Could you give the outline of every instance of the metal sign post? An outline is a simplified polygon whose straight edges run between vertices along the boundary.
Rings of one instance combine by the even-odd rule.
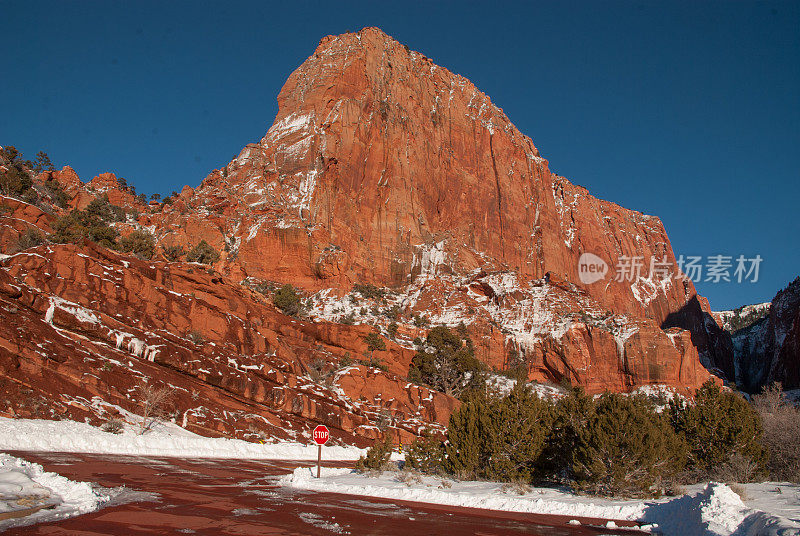
[[[317,478],[321,478],[321,459],[322,447],[329,439],[329,429],[324,425],[318,425],[314,430],[312,435],[313,439],[318,446],[317,474]]]

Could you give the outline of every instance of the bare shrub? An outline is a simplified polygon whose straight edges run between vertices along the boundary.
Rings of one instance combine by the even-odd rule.
[[[340,369],[342,369],[353,365],[354,361],[350,353],[351,352],[346,352],[342,358],[339,361],[338,365]]]
[[[761,393],[754,396],[752,400],[754,408],[762,414],[767,413],[776,413],[783,409],[787,402],[780,382],[777,382],[763,388]]]
[[[730,457],[726,463],[721,466],[718,470],[716,478],[728,482],[742,483],[755,481],[757,476],[762,472],[760,464],[756,463],[751,457],[735,452]]]
[[[139,434],[142,435],[151,429],[155,424],[169,415],[168,408],[173,395],[173,389],[167,386],[157,386],[144,380],[136,387],[135,394],[139,400],[142,418],[139,429]]]
[[[380,430],[385,432],[392,425],[394,420],[393,416],[391,412],[388,408],[381,408],[379,411],[375,420],[375,424]]]
[[[194,330],[185,335],[193,344],[198,345],[203,345],[206,341],[205,337],[198,331]]]
[[[124,430],[124,423],[121,419],[117,418],[109,418],[101,427],[101,429],[106,432],[114,434],[121,434]]]
[[[411,469],[404,469],[398,472],[397,481],[406,484],[409,488],[415,484],[422,484],[422,475],[418,471]]]
[[[532,488],[525,480],[521,479],[517,479],[513,481],[505,483],[501,486],[501,491],[505,493],[515,493],[519,495],[524,495],[530,492]]]
[[[248,427],[249,434],[255,436],[257,440],[262,443],[268,442],[271,438],[270,435],[255,425],[251,423]]]
[[[308,375],[315,383],[319,383],[324,379],[327,374],[328,370],[328,366],[325,360],[318,357],[316,357],[309,362],[307,366]]]
[[[356,468],[356,471],[365,476],[371,478],[377,478],[383,475],[383,470],[372,469],[366,468]]]
[[[46,238],[38,229],[30,227],[18,237],[15,251],[21,251],[44,244]]]
[[[335,379],[336,367],[330,364],[322,358],[316,357],[310,361],[306,367],[307,373],[311,380],[315,383],[320,384],[328,388],[332,388]]]
[[[753,405],[761,417],[763,432],[762,442],[769,452],[767,467],[772,480],[795,482],[800,482],[800,421],[800,411],[785,397],[781,384],[777,383],[765,388],[763,392],[753,398]]]
[[[686,492],[685,488],[679,484],[676,480],[670,479],[665,481],[665,485],[664,494],[672,497],[681,496],[685,494]]]

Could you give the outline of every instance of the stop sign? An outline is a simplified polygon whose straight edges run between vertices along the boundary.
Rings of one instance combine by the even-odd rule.
[[[324,445],[329,439],[329,429],[324,425],[318,425],[313,431],[313,439],[317,445]]]

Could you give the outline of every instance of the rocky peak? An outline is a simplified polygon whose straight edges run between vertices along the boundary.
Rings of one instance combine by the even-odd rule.
[[[552,171],[533,143],[473,84],[371,27],[359,32],[323,38],[314,53],[291,75],[278,95],[279,113],[261,141],[248,144],[227,166],[208,175],[196,189],[186,187],[168,203],[140,212],[138,221],[114,224],[151,230],[159,246],[191,247],[204,240],[222,254],[212,269],[160,259],[140,264],[97,248],[58,247],[41,254],[68,268],[70,257],[90,258],[95,274],[115,273],[115,284],[90,288],[82,276],[71,275],[53,287],[46,263],[18,255],[5,260],[0,273],[31,282],[24,298],[37,305],[28,311],[33,327],[49,335],[51,318],[37,324],[32,320],[47,313],[43,304],[66,299],[103,316],[102,328],[92,333],[101,349],[113,330],[152,336],[145,345],[165,345],[158,358],[141,351],[131,367],[166,368],[261,402],[296,380],[266,378],[271,384],[250,388],[247,381],[258,373],[229,366],[211,348],[203,364],[221,361],[212,376],[193,368],[184,349],[187,332],[196,329],[247,366],[277,367],[275,355],[298,377],[311,360],[324,359],[328,364],[365,355],[363,337],[377,327],[391,342],[382,358],[390,366],[391,379],[365,381],[360,372],[345,381],[350,399],[372,398],[402,389],[417,338],[424,338],[430,325],[465,326],[475,343],[476,355],[493,370],[526,369],[529,380],[584,385],[590,392],[629,391],[648,384],[666,384],[687,395],[710,377],[700,358],[711,366],[726,359],[726,345],[719,345],[707,302],[697,296],[691,282],[649,277],[646,269],[629,280],[614,281],[614,266],[624,257],[638,257],[644,268],[654,259],[676,266],[671,246],[660,220],[597,198]],[[310,316],[303,322],[281,316],[259,296],[242,298],[244,287],[265,288],[288,282],[302,290]],[[425,411],[411,394],[407,405],[389,410],[410,421],[445,423],[454,400],[438,397],[436,406]],[[103,174],[78,190],[93,195],[103,191],[115,205],[128,202],[114,174]],[[589,283],[580,278],[578,260],[588,252],[607,264],[608,274]],[[298,409],[281,397],[280,412],[317,420],[322,414]],[[126,307],[122,319],[111,319],[113,311],[97,310],[110,302]],[[59,375],[82,374],[81,364],[71,362]],[[73,385],[77,396],[102,396],[103,387],[86,394]],[[358,290],[371,284],[381,291],[372,297]],[[5,301],[20,300],[10,282]],[[40,371],[8,372],[18,379]],[[95,350],[98,360],[109,359],[104,350]],[[0,343],[15,336],[10,326]],[[86,326],[72,326],[83,337]]]
[[[586,251],[601,256],[612,268],[622,256],[640,256],[645,267],[654,256],[674,266],[674,256],[661,220],[594,198],[587,191],[554,174],[531,141],[468,80],[441,67],[372,27],[359,32],[323,38],[316,50],[289,78],[278,96],[279,111],[271,128],[259,143],[246,146],[226,168],[209,176],[195,195],[207,199],[224,199],[234,217],[219,231],[240,238],[239,258],[250,275],[273,279],[291,272],[297,283],[306,288],[348,287],[355,281],[398,287],[410,283],[418,272],[422,250],[441,243],[448,269],[463,274],[476,269],[511,270],[530,280],[552,272],[574,282],[610,308],[663,322],[669,314],[678,310],[696,293],[692,285],[658,284],[644,276],[623,284],[608,280],[596,285],[582,285],[577,276],[578,257]],[[273,262],[253,262],[249,243],[261,249],[276,234],[285,242],[301,241],[303,264],[289,269]],[[243,216],[254,221],[246,227],[240,224]]]

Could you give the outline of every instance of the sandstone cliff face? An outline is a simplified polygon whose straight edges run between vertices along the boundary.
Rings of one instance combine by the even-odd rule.
[[[162,240],[187,245],[197,234],[228,252],[219,269],[259,279],[290,282],[311,293],[344,296],[356,282],[391,287],[402,296],[435,288],[442,295],[458,293],[476,273],[512,273],[521,293],[530,295],[552,278],[568,282],[585,303],[574,300],[558,311],[566,323],[588,307],[619,316],[618,323],[645,326],[639,336],[649,358],[636,374],[628,367],[625,344],[608,345],[615,336],[602,327],[587,335],[598,361],[605,360],[597,384],[615,389],[660,381],[693,387],[708,377],[701,366],[692,378],[658,373],[700,353],[709,365],[729,358],[724,343],[720,349],[715,339],[725,334],[705,324],[705,309],[693,306],[696,294],[692,282],[648,277],[651,260],[663,262],[676,274],[674,255],[660,220],[592,197],[587,191],[554,174],[529,138],[521,134],[496,106],[470,82],[401,45],[377,29],[367,28],[359,33],[323,38],[315,52],[292,74],[278,96],[279,113],[262,141],[249,145],[227,167],[208,176],[199,187],[147,222],[163,230]],[[527,356],[552,356],[554,347],[572,349],[573,340],[562,341],[562,332],[546,333],[552,325],[531,319],[513,328],[497,324],[506,335],[491,334],[487,362],[502,364],[509,350],[520,346]],[[637,256],[645,268],[630,280],[616,282],[613,273],[595,284],[580,283],[578,260],[586,252],[602,257],[612,272],[620,259]],[[531,362],[531,378],[561,379],[565,370],[587,369],[587,376],[596,377],[598,367],[544,367],[549,373],[534,373],[541,366]],[[660,327],[692,328],[693,350],[672,344]],[[476,335],[487,337],[486,317],[497,323],[491,312],[458,315]],[[408,299],[397,302],[407,316],[429,313],[424,305]]]
[[[114,225],[124,234],[138,228],[154,233],[158,246],[180,245],[187,249],[204,239],[222,254],[212,268],[167,261],[160,253],[151,263],[93,246],[41,246],[5,258],[0,265],[0,360],[5,387],[16,389],[3,413],[23,415],[44,411],[25,402],[40,397],[54,405],[46,411],[100,419],[116,405],[133,412],[137,402],[127,397],[136,377],[157,377],[179,387],[180,423],[204,433],[301,438],[315,423],[326,422],[341,441],[362,442],[379,435],[388,421],[406,439],[425,426],[440,430],[458,401],[404,381],[417,338],[424,338],[431,324],[466,325],[481,360],[497,371],[524,366],[533,381],[584,385],[589,392],[628,391],[648,384],[665,384],[687,395],[711,376],[706,368],[734,369],[730,344],[690,282],[676,279],[674,255],[661,220],[598,199],[554,173],[531,141],[473,84],[370,27],[357,33],[323,38],[316,50],[289,78],[278,97],[279,113],[262,140],[246,146],[225,168],[213,172],[196,188],[184,187],[169,205],[145,206],[108,173],[84,184],[70,167],[37,178],[58,180],[69,197],[69,208],[34,206],[7,198],[0,216],[0,245],[10,254],[19,234],[32,225],[47,233],[56,217],[71,208],[83,209],[99,194],[139,215]],[[305,294],[309,318],[302,321],[279,315],[266,298],[248,289],[274,283],[292,283]],[[608,274],[595,283],[581,281],[578,261],[587,252],[608,264]],[[369,357],[363,337],[376,326],[389,338],[387,350]],[[616,264],[635,256],[644,268],[628,280],[614,281]],[[334,368],[344,358],[378,357],[388,366],[385,372],[362,365]],[[649,277],[653,260],[667,265],[668,277]],[[308,365],[313,362],[325,369],[324,379]],[[377,294],[355,284],[378,286]]]
[[[420,273],[423,253],[437,243],[448,255],[448,270],[466,274],[476,269],[513,271],[525,280],[540,279],[550,272],[581,286],[602,305],[617,312],[663,321],[695,294],[692,285],[658,284],[646,281],[647,272],[632,283],[608,280],[590,286],[578,283],[578,259],[583,252],[596,253],[613,267],[621,256],[641,256],[646,267],[653,256],[674,266],[674,257],[661,221],[592,197],[587,191],[552,173],[531,140],[518,131],[500,109],[466,79],[438,66],[374,28],[322,40],[315,53],[291,75],[278,97],[279,112],[267,135],[257,144],[248,145],[224,170],[210,175],[187,203],[205,205],[209,211],[237,216],[221,223],[219,233],[237,241],[237,260],[250,276],[279,280],[290,277],[306,289],[347,288],[355,281],[396,287],[408,284]],[[263,260],[264,249],[282,251],[277,263]]]

